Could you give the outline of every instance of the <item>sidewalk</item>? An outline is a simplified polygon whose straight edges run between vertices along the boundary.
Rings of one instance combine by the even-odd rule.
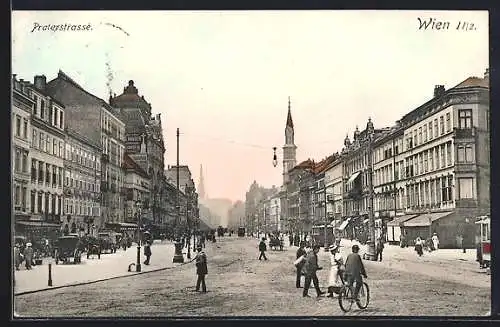
[[[85,282],[90,282],[104,279],[135,274],[135,266],[132,267],[132,272],[128,272],[128,267],[130,263],[136,263],[137,253],[137,246],[133,246],[124,251],[121,249],[114,254],[102,254],[100,259],[94,258],[87,259],[85,253],[82,257],[82,262],[79,264],[56,264],[52,259],[52,287],[70,285]],[[49,288],[48,283],[48,267],[49,259],[45,259],[43,265],[39,266],[34,266],[32,270],[25,270],[15,271],[15,282],[14,293],[33,291]],[[167,241],[163,243],[155,241],[152,247],[151,265],[146,265],[142,264],[145,259],[143,253],[143,249],[141,246],[141,263],[142,272],[146,272],[163,268],[173,267],[179,265],[172,262],[175,250],[173,243]],[[182,252],[187,253],[186,247]],[[186,263],[187,261],[186,254],[184,256]]]

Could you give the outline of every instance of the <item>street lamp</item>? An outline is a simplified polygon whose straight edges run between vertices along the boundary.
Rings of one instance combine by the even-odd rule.
[[[274,147],[273,148],[273,160],[272,162],[274,167],[276,167],[278,163],[277,159],[276,150],[278,148]]]
[[[141,201],[137,200],[139,201],[136,201],[135,205],[137,209],[137,233],[138,237],[137,244],[137,255],[136,268],[136,272],[141,272],[140,250],[141,248],[141,211],[140,213],[141,205]]]

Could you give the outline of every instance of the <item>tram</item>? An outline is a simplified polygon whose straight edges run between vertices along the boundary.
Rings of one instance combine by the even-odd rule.
[[[477,260],[479,263],[481,268],[486,268],[490,267],[491,259],[491,225],[490,216],[481,216],[476,218],[476,222],[475,223],[476,227],[477,255]]]

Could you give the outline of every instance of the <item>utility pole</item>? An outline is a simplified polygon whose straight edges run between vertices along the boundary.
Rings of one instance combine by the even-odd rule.
[[[369,218],[369,230],[368,251],[367,255],[369,260],[374,261],[376,260],[375,241],[375,230],[374,211],[373,204],[374,200],[373,183],[372,155],[372,137],[371,133],[368,137],[368,147],[367,151],[368,161],[368,176],[369,198],[369,206],[368,210]]]
[[[176,234],[178,233],[178,225],[180,221],[180,201],[179,172],[179,129],[178,127],[176,132],[177,152],[177,157],[176,164],[177,162],[176,171],[176,185],[177,189],[176,206],[177,213],[176,216]],[[180,235],[175,235],[178,237]]]

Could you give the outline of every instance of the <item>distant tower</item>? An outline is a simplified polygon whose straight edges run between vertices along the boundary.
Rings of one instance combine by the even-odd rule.
[[[288,172],[296,165],[296,146],[294,143],[294,127],[291,112],[291,108],[290,97],[288,97],[288,112],[285,130],[285,143],[283,147],[283,184],[286,184],[289,180]]]
[[[206,197],[204,184],[203,171],[202,165],[200,165],[200,177],[199,181],[198,190],[199,198],[201,199],[205,199],[205,197]]]

